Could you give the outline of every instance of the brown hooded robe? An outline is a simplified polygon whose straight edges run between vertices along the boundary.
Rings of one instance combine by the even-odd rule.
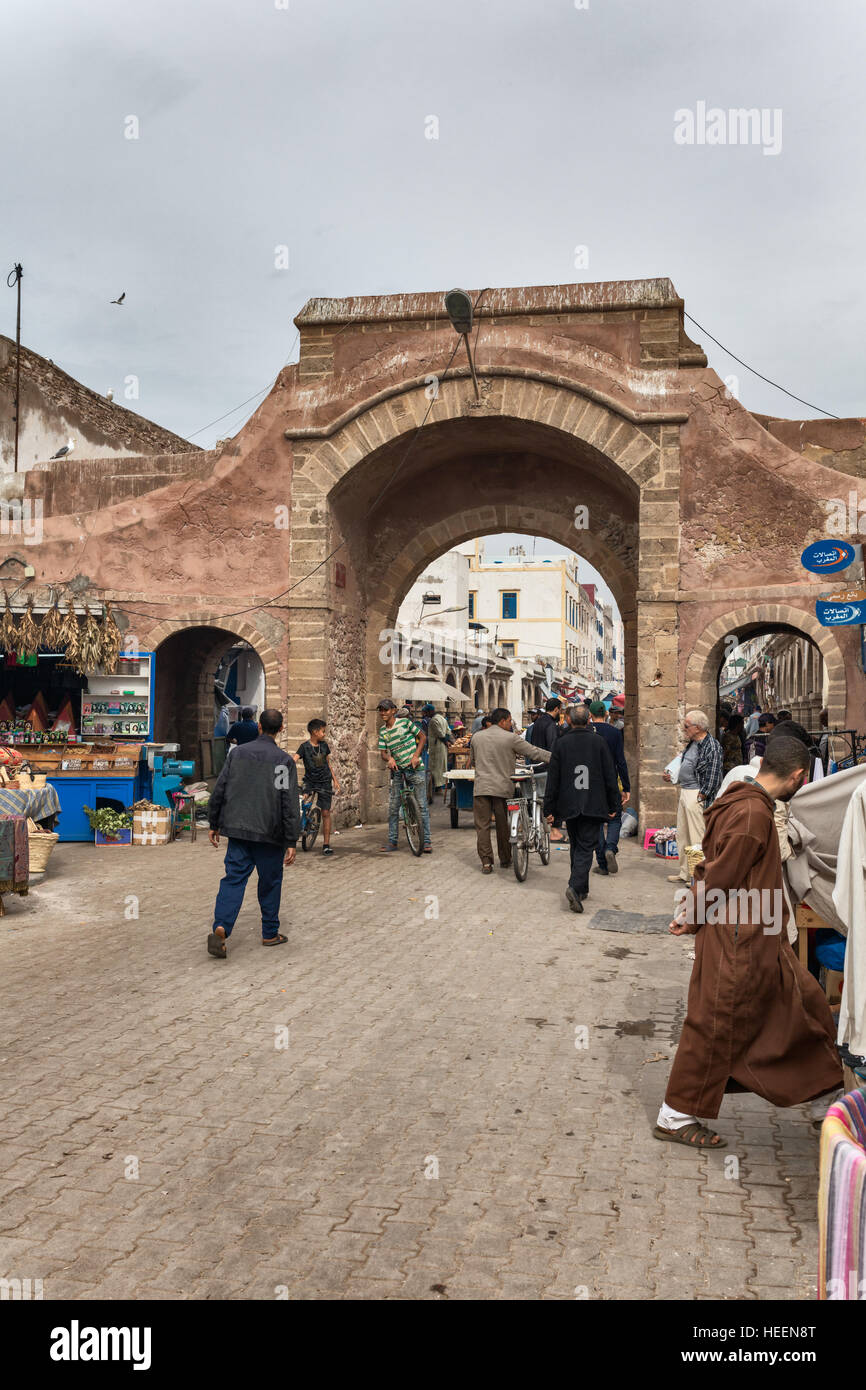
[[[706,810],[705,862],[697,867],[692,892],[696,910],[701,899],[697,885],[703,882],[705,922],[697,930],[686,1017],[664,1100],[680,1112],[708,1118],[717,1117],[724,1092],[748,1090],[781,1107],[805,1102],[842,1085],[841,1067],[835,1045],[835,1030],[826,997],[813,976],[800,964],[788,941],[779,842],[774,823],[774,803],[758,783],[734,783]],[[766,908],[780,904],[781,930],[766,932],[755,898],[749,906],[729,902],[731,889],[778,890],[779,897],[765,900],[764,922],[776,926]],[[711,889],[724,890],[724,905],[712,911]]]

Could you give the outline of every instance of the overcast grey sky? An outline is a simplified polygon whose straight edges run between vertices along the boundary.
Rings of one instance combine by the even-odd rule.
[[[734,352],[805,399],[838,415],[864,414],[862,327],[864,82],[864,0],[644,0],[451,0],[278,0],[3,0],[2,96],[5,134],[1,236],[4,272],[19,258],[24,264],[24,342],[90,386],[123,401],[124,378],[138,376],[141,396],[130,407],[202,445],[236,432],[258,402],[233,409],[268,385],[297,347],[292,317],[308,297],[670,275],[689,312]],[[782,110],[781,152],[766,155],[760,145],[676,144],[674,111],[699,104]],[[793,418],[813,414],[741,369],[695,329],[720,375],[736,372],[746,407]],[[14,336],[14,292],[0,296],[0,331]],[[289,246],[289,269],[275,269],[275,246]],[[588,247],[588,265],[575,270],[575,246]],[[129,116],[139,119],[139,139],[124,138]],[[425,138],[430,115],[439,119],[439,139]],[[108,304],[125,290],[124,307]]]

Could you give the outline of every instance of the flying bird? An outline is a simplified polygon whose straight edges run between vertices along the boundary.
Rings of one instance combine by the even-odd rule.
[[[109,302],[112,304],[123,305],[125,298],[125,291],[116,299]]]
[[[70,437],[67,444],[59,449],[51,458],[53,460],[59,459],[64,457],[71,453],[74,450],[75,444],[74,438]]]

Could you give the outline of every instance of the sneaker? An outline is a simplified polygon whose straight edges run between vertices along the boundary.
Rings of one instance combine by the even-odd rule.
[[[482,864],[481,870],[483,874],[493,874],[493,864]]]
[[[582,896],[576,894],[572,888],[568,886],[565,891],[566,897],[572,911],[578,913],[582,913],[583,909]]]
[[[331,856],[334,852],[330,844],[323,846],[322,851],[323,856]]]
[[[605,855],[607,869],[610,874],[614,874],[618,872],[617,855],[615,851],[611,850],[606,850]]]
[[[386,845],[381,846],[379,852],[382,853],[398,852],[398,845],[390,842]]]

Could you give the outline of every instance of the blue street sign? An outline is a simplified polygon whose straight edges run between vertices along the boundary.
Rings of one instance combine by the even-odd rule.
[[[826,626],[855,625],[866,624],[866,601],[845,603],[836,603],[818,600],[816,604],[816,615],[821,625]]]
[[[854,562],[859,548],[844,540],[821,540],[806,547],[801,555],[801,562],[804,567],[813,573],[833,573],[846,568]]]

